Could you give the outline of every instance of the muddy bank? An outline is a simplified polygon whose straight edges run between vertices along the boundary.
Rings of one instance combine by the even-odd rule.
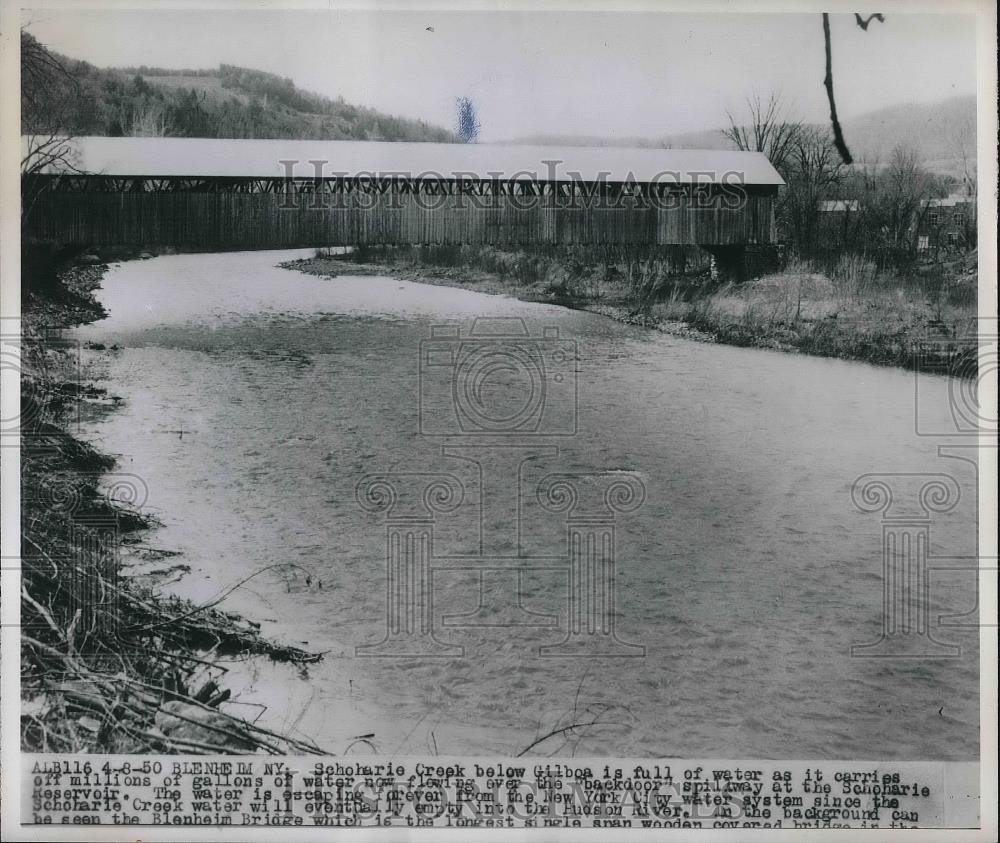
[[[106,315],[94,296],[107,266],[95,255],[70,256],[26,248],[23,276],[22,352],[22,747],[27,751],[151,753],[320,753],[312,743],[267,731],[245,720],[231,702],[222,657],[256,654],[305,668],[321,656],[265,639],[255,622],[216,608],[215,602],[199,605],[162,594],[159,586],[165,578],[183,572],[183,565],[171,564],[171,552],[146,544],[157,522],[142,510],[142,479],[118,471],[114,459],[71,435],[72,424],[82,405],[99,412],[112,412],[121,399],[80,381],[79,360],[82,351],[60,330],[94,321]],[[164,564],[144,579],[130,578],[121,568],[120,551],[126,546]],[[86,353],[115,354],[116,349],[93,345]]]

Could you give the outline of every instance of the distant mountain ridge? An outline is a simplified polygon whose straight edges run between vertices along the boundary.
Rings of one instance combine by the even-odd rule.
[[[961,175],[962,157],[960,139],[963,128],[967,137],[975,138],[976,112],[976,96],[959,96],[928,104],[905,104],[877,110],[842,122],[845,137],[856,161],[885,162],[896,145],[912,147],[923,160],[924,166],[935,172],[950,175]],[[733,144],[722,134],[722,126],[718,129],[664,136],[660,138],[627,137],[615,138],[575,135],[536,135],[520,137],[509,142],[569,146],[615,146],[648,148],[733,149]],[[967,148],[970,157],[973,149]]]

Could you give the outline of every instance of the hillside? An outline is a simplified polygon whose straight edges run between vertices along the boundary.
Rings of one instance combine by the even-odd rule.
[[[976,100],[974,96],[953,97],[930,105],[905,104],[872,112],[844,122],[844,130],[857,159],[886,160],[891,149],[897,145],[906,145],[916,150],[923,158],[927,167],[933,171],[955,175],[961,175],[961,137],[967,138],[969,156],[974,154],[976,115]]]
[[[961,149],[957,139],[964,134],[966,138],[975,137],[976,103],[974,96],[950,98],[930,105],[905,104],[875,111],[842,122],[844,133],[856,160],[886,161],[895,145],[904,145],[915,149],[929,170],[942,174],[960,176],[962,171]],[[721,128],[654,138],[539,135],[515,139],[512,143],[532,143],[569,146],[611,146],[710,149],[727,149],[733,147],[722,133]]]
[[[56,131],[80,135],[311,139],[316,140],[455,141],[452,131],[421,121],[395,116],[301,90],[289,79],[260,71],[228,65],[206,70],[183,70],[145,67],[131,68],[102,68],[48,51],[44,51],[68,72],[54,78],[59,91],[45,91],[45,108],[29,108],[38,98],[29,88],[32,77],[23,74],[22,117],[26,131]]]
[[[47,122],[46,111],[25,123],[39,131],[54,130],[76,134],[234,138],[263,138],[456,142],[454,133],[444,128],[324,97],[298,88],[291,79],[260,71],[225,64],[213,69],[184,70],[155,67],[98,68],[88,63],[45,51],[67,69],[71,82],[64,81],[62,95],[50,112],[61,117]],[[959,177],[963,171],[959,136],[974,137],[976,97],[966,95],[927,105],[906,104],[883,109],[843,121],[844,133],[857,161],[886,161],[895,145],[903,144],[914,148],[930,171]],[[535,135],[517,138],[509,142],[567,146],[608,146],[721,149],[730,147],[720,129],[650,138],[630,136]],[[30,99],[30,91],[23,90],[22,102]]]

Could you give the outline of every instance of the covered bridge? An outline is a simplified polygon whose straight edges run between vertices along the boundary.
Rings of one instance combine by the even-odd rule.
[[[748,246],[774,243],[773,202],[782,179],[762,153],[728,151],[376,142],[84,137],[72,140],[71,166],[53,165],[26,179],[24,192],[32,197],[25,227],[29,238],[90,246],[121,245],[207,250],[258,249],[371,244],[593,244],[698,245],[730,257]]]

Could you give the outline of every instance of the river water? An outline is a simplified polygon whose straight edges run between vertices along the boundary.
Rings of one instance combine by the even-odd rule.
[[[881,515],[859,511],[850,500],[853,481],[865,473],[947,472],[962,488],[961,503],[932,522],[930,553],[951,558],[975,553],[975,470],[970,463],[937,455],[938,440],[915,435],[914,402],[943,430],[951,423],[944,379],[923,380],[916,400],[913,374],[854,363],[693,342],[556,307],[379,277],[323,279],[276,267],[301,251],[167,256],[112,266],[99,293],[110,317],[79,330],[80,339],[120,349],[86,352],[87,376],[125,400],[116,411],[84,415],[83,434],[149,486],[147,508],[164,523],[147,541],[177,552],[192,572],[163,587],[202,602],[260,570],[220,604],[263,622],[263,632],[328,653],[303,675],[250,660],[241,700],[267,702],[272,725],[298,728],[337,753],[365,733],[380,752],[515,753],[552,729],[597,718],[602,724],[545,741],[534,752],[678,757],[970,759],[978,755],[978,647],[973,627],[938,629],[937,638],[962,646],[951,660],[851,658],[850,646],[875,641],[882,625]],[[358,656],[355,647],[380,642],[386,631],[385,515],[363,511],[354,495],[357,482],[372,472],[448,472],[464,486],[464,502],[435,522],[435,556],[491,552],[564,559],[567,516],[542,511],[531,489],[549,472],[621,475],[641,481],[646,501],[617,518],[615,623],[620,641],[645,647],[644,657],[540,658],[539,647],[559,643],[567,627],[567,572],[556,563],[521,576],[522,608],[555,619],[559,628],[502,624],[513,575],[487,580],[480,626],[445,626],[441,617],[473,612],[480,597],[477,571],[434,569],[433,621],[439,641],[464,648],[447,658]],[[418,397],[442,384],[421,379],[421,344],[439,324],[469,332],[476,318],[505,318],[478,327],[526,328],[534,338],[553,328],[578,358],[567,357],[534,436],[446,437],[422,434],[420,420],[441,427],[456,393]],[[952,572],[932,582],[935,612],[966,613],[976,605],[972,577]],[[525,386],[504,367],[486,374],[480,399],[503,403]],[[549,448],[511,474],[511,444]],[[490,499],[470,453],[500,490]],[[479,449],[449,456],[441,446],[471,443]],[[575,405],[575,436],[545,436],[566,430]]]

